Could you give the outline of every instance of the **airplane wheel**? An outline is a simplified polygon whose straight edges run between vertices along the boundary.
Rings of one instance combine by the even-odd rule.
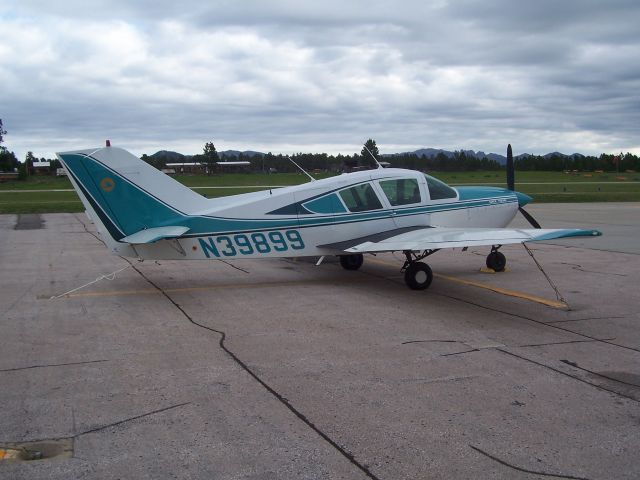
[[[351,255],[345,255],[339,256],[341,266],[347,270],[358,270],[362,266],[363,262],[363,254],[353,254]]]
[[[426,264],[422,262],[412,262],[406,269],[404,279],[408,287],[414,290],[423,290],[429,287],[433,278],[433,274],[431,268]]]
[[[486,264],[487,268],[492,269],[497,272],[501,272],[505,270],[506,262],[506,258],[501,252],[495,251],[489,254],[486,259]]]

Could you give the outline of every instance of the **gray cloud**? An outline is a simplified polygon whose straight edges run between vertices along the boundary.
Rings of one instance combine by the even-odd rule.
[[[625,150],[640,152],[640,58],[640,36],[636,26],[640,18],[640,3],[628,1],[545,1],[523,4],[506,1],[372,2],[251,2],[100,2],[23,0],[0,8],[0,113],[8,130],[7,145],[22,157],[27,149],[49,157],[56,149],[85,147],[100,143],[107,137],[139,154],[170,147],[195,154],[209,138],[220,148],[302,151],[355,152],[366,138],[375,137],[383,152],[419,147],[469,148],[501,152],[509,141],[520,151],[539,153],[555,150],[590,153]]]

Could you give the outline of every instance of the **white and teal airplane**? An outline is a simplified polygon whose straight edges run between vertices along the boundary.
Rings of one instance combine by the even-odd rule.
[[[300,185],[212,199],[205,198],[121,148],[111,147],[107,142],[107,147],[58,153],[76,191],[106,244],[114,254],[141,259],[202,260],[315,256],[337,255],[344,269],[356,270],[363,264],[363,254],[402,251],[407,259],[402,268],[408,287],[417,290],[428,288],[433,278],[431,268],[421,260],[442,248],[460,248],[485,245],[491,247],[486,264],[497,271],[504,270],[506,259],[498,250],[501,245],[578,236],[598,236],[599,231],[574,229],[543,229],[521,208],[532,198],[513,190],[513,179],[509,189],[490,187],[451,187],[432,177],[417,171],[392,168],[381,168],[345,174]],[[505,229],[519,209],[536,229]]]

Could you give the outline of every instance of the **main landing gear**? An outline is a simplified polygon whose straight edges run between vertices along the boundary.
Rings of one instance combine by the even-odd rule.
[[[435,250],[425,250],[423,253],[419,254],[409,251],[404,251],[406,260],[400,272],[404,271],[404,280],[408,287],[413,290],[423,290],[429,287],[433,279],[433,274],[431,269],[426,263],[419,261],[438,251],[437,249]]]
[[[504,272],[506,265],[506,256],[497,250],[502,246],[498,245],[492,247],[491,251],[488,255],[486,259],[486,264],[487,268],[494,270],[496,272]]]
[[[426,250],[421,253],[416,253],[409,251],[404,251],[406,260],[401,270],[404,274],[404,280],[408,287],[414,290],[423,290],[429,287],[433,279],[433,274],[431,269],[426,263],[419,261],[439,250]],[[363,254],[352,254],[350,255],[343,255],[339,256],[340,263],[343,268],[347,270],[358,270],[363,264]]]
[[[364,260],[362,254],[353,254],[349,255],[343,255],[339,256],[340,263],[343,268],[347,270],[353,270],[351,271],[358,270],[362,265]]]

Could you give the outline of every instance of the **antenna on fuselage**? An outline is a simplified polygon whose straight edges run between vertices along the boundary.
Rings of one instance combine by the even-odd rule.
[[[311,181],[315,181],[317,180],[313,177],[299,165],[290,157],[287,154],[287,158],[299,169],[311,179]]]
[[[377,159],[376,157],[369,149],[366,145],[363,145],[366,150],[371,156],[374,160],[378,166],[377,168],[379,169],[383,168],[383,167]]]

